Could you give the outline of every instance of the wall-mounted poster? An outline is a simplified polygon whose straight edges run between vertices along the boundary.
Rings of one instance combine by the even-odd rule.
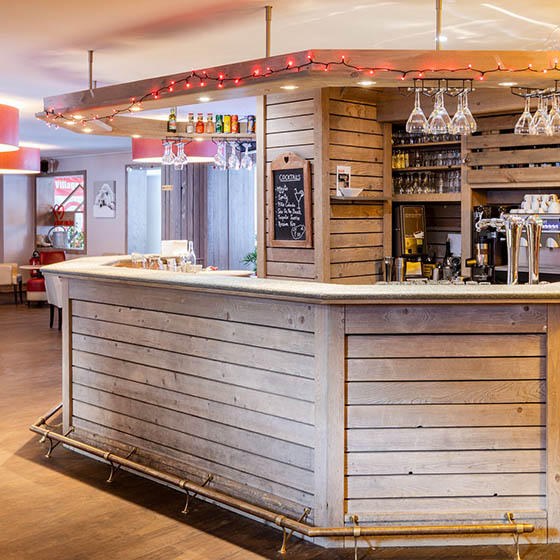
[[[336,169],[337,180],[336,185],[337,196],[342,196],[343,191],[340,189],[346,189],[351,187],[350,180],[351,182],[351,166],[346,166],[338,165]]]
[[[93,215],[94,218],[116,218],[116,181],[94,181],[94,192]]]

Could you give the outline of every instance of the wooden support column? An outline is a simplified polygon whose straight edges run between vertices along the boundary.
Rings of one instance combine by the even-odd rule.
[[[330,189],[329,160],[329,88],[314,91],[314,135],[315,153],[314,176],[314,235],[316,280],[320,282],[327,282],[331,281],[330,262]]]
[[[314,524],[320,526],[339,526],[344,524],[344,503],[345,489],[344,485],[345,463],[345,312],[344,306],[326,305],[316,307],[315,314],[315,490]],[[322,545],[329,546],[325,541]]]
[[[266,96],[261,96],[257,98],[257,108],[256,112],[257,130],[256,148],[257,152],[256,158],[257,170],[257,276],[260,278],[266,277],[267,271],[266,240]]]
[[[546,490],[548,523],[548,543],[560,543],[560,399],[560,305],[548,305],[547,352],[547,413],[546,422],[547,444],[547,486]]]
[[[393,193],[392,170],[392,123],[385,123],[383,127],[383,196],[384,200],[383,205],[383,256],[392,256],[392,199]]]
[[[63,432],[66,433],[72,424],[72,332],[72,301],[69,297],[69,283],[68,279],[61,279],[62,285],[62,303],[63,307],[62,316],[62,389],[63,411]]]

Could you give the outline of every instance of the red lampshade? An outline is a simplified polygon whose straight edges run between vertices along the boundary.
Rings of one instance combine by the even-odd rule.
[[[19,110],[15,107],[0,104],[0,152],[10,152],[18,150],[19,142]]]
[[[40,172],[40,150],[37,148],[25,147],[21,147],[16,151],[0,153],[0,175],[5,174],[36,174]]]
[[[164,148],[161,140],[145,138],[132,138],[132,153],[133,161],[137,162],[156,163],[160,163],[164,152]],[[213,162],[217,151],[217,147],[215,143],[211,141],[194,141],[185,145],[184,151],[188,158],[188,163],[209,163]]]

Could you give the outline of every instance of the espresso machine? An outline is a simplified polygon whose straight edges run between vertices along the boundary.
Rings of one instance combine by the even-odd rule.
[[[490,206],[479,206],[474,210],[473,223],[473,257],[466,260],[466,266],[472,269],[471,279],[478,282],[495,282],[495,270],[496,260],[501,265],[502,258],[500,245],[505,245],[503,235],[500,235],[498,231],[490,229],[479,231],[476,228],[476,224],[483,219],[490,219],[495,209]]]

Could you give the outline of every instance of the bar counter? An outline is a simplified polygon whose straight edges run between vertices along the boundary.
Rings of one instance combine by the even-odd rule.
[[[536,531],[522,537],[522,542],[558,542],[560,526],[560,284],[504,286],[476,285],[342,285],[177,273],[116,266],[128,257],[100,257],[71,260],[41,269],[62,279],[64,298],[63,345],[63,415],[65,432],[73,426],[73,438],[125,455],[136,447],[135,460],[202,483],[212,474],[211,487],[295,519],[310,507],[308,522],[318,526],[352,525],[351,517],[357,514],[360,525],[503,523],[508,511],[520,522],[534,523]],[[424,536],[368,538],[376,546],[513,543],[511,536],[466,535],[439,537]],[[353,539],[319,539],[322,546],[353,546]]]

